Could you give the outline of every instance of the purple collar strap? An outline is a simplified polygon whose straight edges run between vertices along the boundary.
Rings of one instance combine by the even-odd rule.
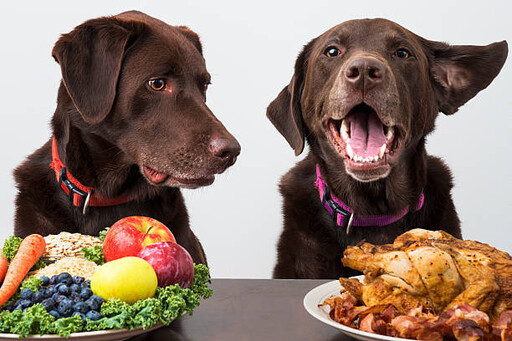
[[[379,227],[391,224],[403,218],[409,211],[409,205],[403,211],[398,214],[393,216],[389,215],[381,215],[365,216],[355,215],[353,210],[339,199],[331,194],[324,179],[322,178],[318,164],[316,166],[316,170],[317,176],[316,185],[318,189],[322,203],[325,208],[333,218],[337,225],[338,226],[346,227],[346,233],[349,234],[352,226],[377,226]],[[417,211],[423,207],[424,201],[423,191],[420,196],[419,201],[415,209]]]

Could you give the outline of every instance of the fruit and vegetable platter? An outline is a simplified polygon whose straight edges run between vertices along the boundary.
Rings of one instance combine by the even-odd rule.
[[[175,319],[186,313],[191,314],[200,301],[211,296],[209,269],[203,264],[194,264],[188,251],[178,244],[170,230],[163,224],[149,217],[127,217],[118,221],[95,237],[74,233],[62,232],[57,235],[43,236],[34,233],[22,239],[11,235],[5,242],[0,257],[0,336],[25,338],[37,335],[51,334],[56,337],[67,337],[82,336],[89,332],[106,331],[142,331],[169,324]]]

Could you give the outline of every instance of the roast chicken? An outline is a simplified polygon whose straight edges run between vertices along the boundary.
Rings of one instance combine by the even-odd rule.
[[[507,253],[480,242],[458,239],[442,231],[432,231],[420,229],[414,229],[403,234],[396,238],[393,244],[377,246],[364,242],[346,249],[342,262],[346,266],[362,272],[365,276],[364,282],[360,283],[357,279],[339,279],[344,288],[368,306],[379,304],[391,304],[404,313],[420,306],[439,314],[458,305],[466,303],[488,314],[492,322],[504,311],[512,308],[512,257]]]

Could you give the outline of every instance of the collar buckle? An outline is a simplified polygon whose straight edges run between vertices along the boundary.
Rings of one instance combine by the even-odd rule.
[[[68,198],[70,202],[74,205],[74,194],[79,195],[81,198],[80,208],[83,208],[83,212],[85,212],[85,202],[89,195],[89,193],[83,191],[76,186],[67,176],[66,167],[62,167],[60,171],[59,178],[59,184],[67,193]]]
[[[346,228],[346,233],[349,234],[350,232],[354,216],[354,213],[348,211],[343,208],[337,203],[335,202],[330,194],[329,189],[325,185],[324,194],[322,198],[322,203],[325,207],[326,204],[332,211],[332,218],[335,224],[338,225],[338,213],[343,217],[343,224],[339,226]]]

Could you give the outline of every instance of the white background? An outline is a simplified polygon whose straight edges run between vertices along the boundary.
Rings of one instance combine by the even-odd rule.
[[[287,144],[265,117],[265,108],[291,78],[295,59],[304,44],[338,23],[352,18],[381,17],[393,20],[425,38],[457,44],[485,44],[506,39],[512,44],[512,2],[508,1],[348,1],[256,1],[248,3],[241,1],[66,1],[2,1],[0,8],[0,108],[2,120],[0,139],[0,241],[12,233],[15,191],[12,169],[50,137],[49,123],[55,108],[57,88],[60,80],[59,68],[51,56],[51,50],[58,37],[87,19],[114,14],[131,9],[138,9],[174,25],[187,25],[201,36],[208,69],[213,77],[208,96],[208,105],[242,144],[242,153],[234,167],[219,177],[211,187],[185,192],[193,229],[203,244],[214,277],[270,278],[275,258],[276,243],[282,227],[281,200],[277,190],[278,179],[297,161]],[[512,253],[512,199],[511,162],[512,90],[512,61],[510,56],[501,73],[490,86],[451,117],[439,116],[437,130],[428,139],[428,152],[443,158],[452,169],[455,179],[453,195],[465,237],[488,243]]]

